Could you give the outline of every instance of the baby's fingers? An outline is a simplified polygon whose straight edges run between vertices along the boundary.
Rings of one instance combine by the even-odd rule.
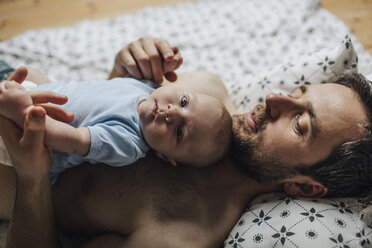
[[[44,91],[33,91],[35,92],[31,92],[31,97],[33,101],[33,104],[45,103],[49,103],[48,102],[57,104],[61,105],[65,104],[68,100],[67,96],[60,95],[56,93],[52,92]]]
[[[12,74],[8,79],[10,81],[16,81],[18,83],[22,83],[26,78],[28,74],[28,70],[27,68],[22,66],[23,67],[19,67],[16,71],[15,70]]]
[[[43,107],[46,112],[48,116],[56,120],[67,123],[72,122],[74,118],[74,114],[70,112],[69,112],[62,108],[58,106],[50,104],[39,104],[36,106],[40,106]]]

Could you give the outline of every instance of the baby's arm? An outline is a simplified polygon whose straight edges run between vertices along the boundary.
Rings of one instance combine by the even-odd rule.
[[[90,135],[89,131],[87,127],[82,127],[76,128],[72,126],[62,122],[56,120],[47,116],[46,121],[46,126],[45,143],[53,148],[58,151],[71,154],[75,154],[83,156],[87,155],[90,149]]]
[[[46,130],[45,143],[56,150],[67,153],[71,153],[84,156],[89,152],[90,144],[90,136],[88,128],[75,128],[65,123],[56,120],[48,116],[46,117]],[[5,81],[0,84],[0,114],[14,121],[18,127],[23,128],[23,124],[27,113],[33,105],[33,101],[31,96],[31,92],[26,91],[21,85],[14,81]]]

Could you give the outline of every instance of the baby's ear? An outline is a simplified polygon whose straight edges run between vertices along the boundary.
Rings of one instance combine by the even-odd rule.
[[[177,162],[173,159],[172,158],[168,158],[168,157],[158,152],[156,152],[156,156],[166,161],[170,162],[173,166],[177,166]]]

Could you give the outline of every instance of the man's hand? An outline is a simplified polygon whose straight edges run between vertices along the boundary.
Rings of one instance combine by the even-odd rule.
[[[24,129],[23,133],[12,121],[1,116],[0,117],[0,133],[3,139],[17,175],[17,177],[24,179],[28,181],[37,180],[42,177],[50,177],[48,173],[51,167],[52,161],[52,156],[51,149],[44,144],[45,123],[46,113],[42,107],[36,106],[30,108],[26,116],[23,129]]]
[[[55,248],[60,247],[56,229],[54,213],[51,194],[51,188],[49,175],[49,171],[52,165],[52,155],[51,150],[44,143],[46,111],[41,107],[37,106],[32,106],[26,114],[23,133],[12,121],[0,116],[0,132],[6,146],[16,173],[16,196],[8,232],[7,248],[38,248],[42,247]]]
[[[173,82],[177,80],[177,76],[174,71],[182,64],[183,60],[178,48],[175,46],[170,46],[167,41],[155,38],[141,38],[136,41],[132,42],[121,50],[116,56],[113,70],[111,73],[110,78],[115,77],[125,77],[130,76],[139,79],[145,79],[150,80],[157,84],[162,84],[164,75],[168,81]]]

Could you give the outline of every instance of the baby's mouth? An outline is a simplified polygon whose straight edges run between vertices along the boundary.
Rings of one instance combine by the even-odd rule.
[[[156,100],[152,110],[152,115],[155,120],[155,118],[156,117],[158,110],[158,106]]]

